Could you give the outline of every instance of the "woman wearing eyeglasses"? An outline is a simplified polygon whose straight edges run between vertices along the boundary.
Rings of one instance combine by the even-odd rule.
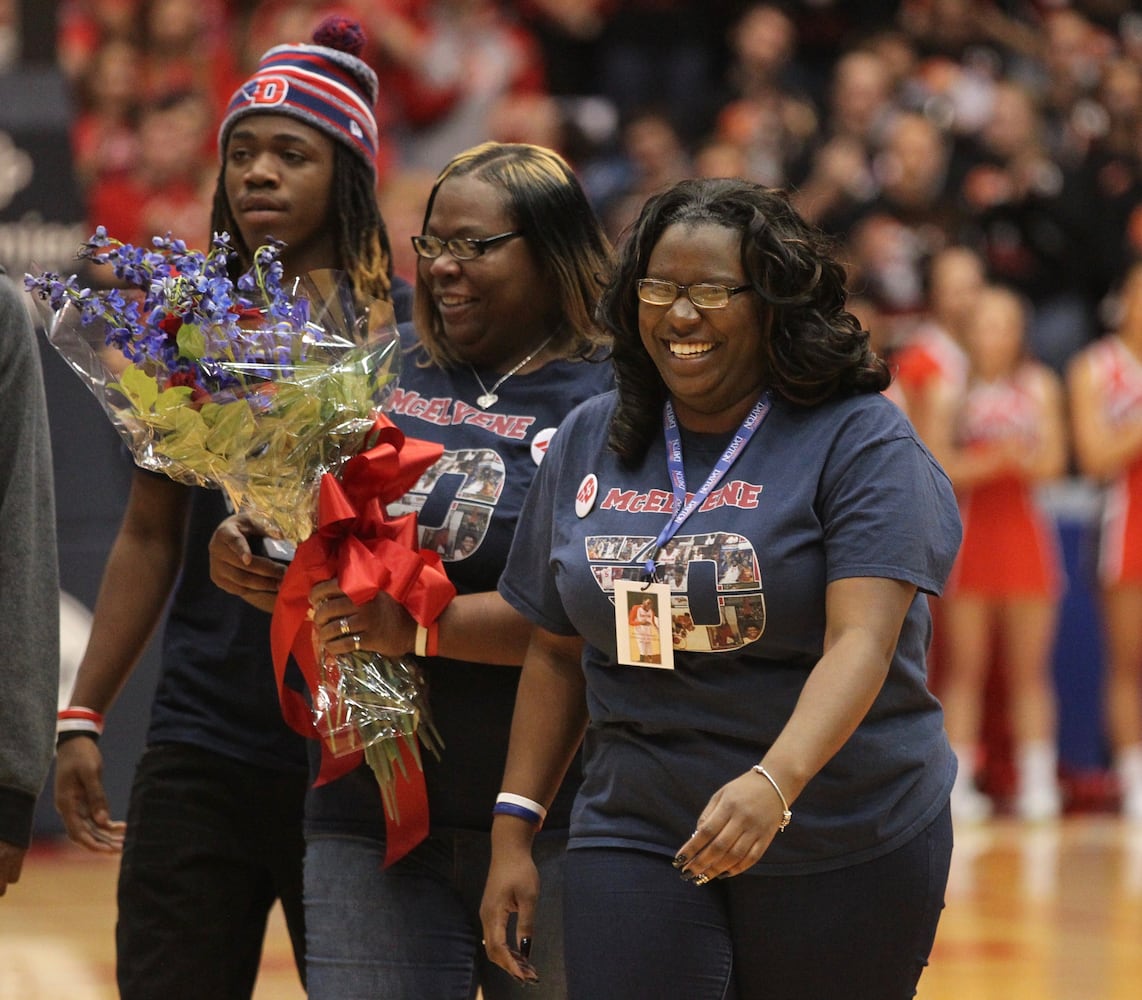
[[[318,585],[311,596],[318,635],[333,654],[368,648],[393,656],[416,652],[426,671],[433,720],[444,744],[440,760],[424,755],[429,836],[399,859],[388,849],[401,831],[388,831],[376,780],[367,765],[309,792],[306,813],[307,986],[311,1000],[375,997],[391,1000],[474,996],[479,987],[487,1000],[513,995],[517,985],[483,955],[478,907],[490,859],[490,826],[501,781],[515,692],[530,625],[494,593],[527,490],[559,422],[576,404],[613,386],[613,370],[593,313],[610,263],[610,247],[576,178],[558,154],[532,145],[487,143],[459,155],[441,172],[428,199],[422,234],[412,238],[418,259],[413,326],[401,327],[406,353],[388,415],[408,436],[443,444],[443,456],[389,513],[417,511],[422,547],[439,549],[459,594],[430,631],[419,631],[411,615],[385,595],[356,607],[332,580]],[[531,951],[544,966],[543,984],[531,996],[564,997],[560,901],[566,833],[577,774],[552,801],[536,850],[548,895],[545,925]],[[211,546],[215,579],[222,587],[272,604],[282,570],[249,554],[242,519],[233,519]]]
[[[961,538],[955,499],[947,478],[896,407],[881,396],[890,374],[845,306],[844,269],[780,193],[737,180],[691,180],[651,199],[626,237],[600,312],[614,339],[617,390],[580,406],[564,423],[532,487],[500,586],[502,596],[536,624],[519,687],[502,791],[541,808],[551,801],[583,735],[583,779],[573,813],[564,890],[566,967],[571,998],[894,1000],[912,996],[933,942],[952,850],[948,799],[956,766],[924,674],[930,620],[924,593],[940,592]],[[544,885],[530,858],[537,827],[524,816],[504,814],[493,825],[493,862],[481,910],[489,957],[518,976],[526,973],[509,947],[508,916],[523,936],[542,934]],[[695,626],[662,663],[642,664],[623,650],[627,603],[612,600],[635,589]],[[591,558],[603,537],[626,556],[624,567],[600,576]],[[727,583],[717,569],[728,555],[757,572]]]

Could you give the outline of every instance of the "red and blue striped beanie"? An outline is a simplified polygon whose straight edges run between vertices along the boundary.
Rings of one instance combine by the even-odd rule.
[[[363,158],[375,176],[378,133],[374,109],[378,94],[378,80],[373,70],[358,56],[364,45],[364,36],[358,23],[334,15],[324,20],[313,33],[314,44],[279,45],[271,48],[263,55],[255,72],[232,96],[219,131],[219,153],[225,157],[227,135],[238,120],[253,114],[280,114],[295,118],[345,144]]]

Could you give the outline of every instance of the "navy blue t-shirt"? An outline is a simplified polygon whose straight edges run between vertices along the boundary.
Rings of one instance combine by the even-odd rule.
[[[286,724],[281,713],[269,643],[270,615],[219,589],[210,579],[208,545],[215,528],[229,513],[222,492],[193,487],[184,565],[170,608],[162,642],[162,667],[153,703],[148,743],[175,742],[192,744],[253,765],[284,771],[304,770],[308,767],[305,740]]]
[[[643,578],[637,557],[666,524],[673,502],[662,433],[633,468],[623,467],[606,443],[614,396],[585,403],[564,423],[528,499],[499,590],[524,615],[556,634],[582,634],[590,721],[583,752],[584,779],[571,821],[571,847],[628,846],[673,856],[714,791],[758,762],[783,728],[824,646],[826,584],[840,578],[866,576],[904,580],[929,593],[939,593],[958,548],[961,527],[949,480],[896,407],[874,394],[803,409],[778,400],[730,471],[657,558],[662,579],[670,585],[675,670],[617,665],[612,581]],[[797,798],[794,823],[776,839],[754,871],[792,873],[849,865],[888,852],[921,830],[944,806],[956,771],[939,705],[926,686],[926,652],[931,626],[926,597],[918,593],[907,615],[886,682],[860,728]],[[702,483],[733,435],[683,434],[682,443],[687,485],[691,491]],[[597,500],[588,512],[576,511],[576,497],[587,474],[598,476]]]
[[[511,376],[498,388],[499,402],[484,411],[473,402],[483,391],[467,365],[445,370],[420,364],[425,358],[410,328],[401,328],[407,349],[388,415],[408,436],[444,444],[445,453],[400,502],[388,506],[392,514],[417,511],[421,546],[439,551],[449,577],[461,594],[495,590],[510,547],[524,498],[559,423],[576,404],[613,387],[613,369],[605,357],[589,361],[554,361],[533,372]],[[492,807],[501,785],[519,668],[467,663],[439,657],[422,659],[428,676],[431,713],[444,745],[440,762],[424,753],[431,822],[434,829],[490,830]],[[383,837],[384,821],[375,778],[366,765],[343,778],[310,791],[306,822],[310,830]],[[571,775],[549,813],[545,828],[566,828],[577,775]],[[479,376],[489,388],[500,376],[480,369]]]

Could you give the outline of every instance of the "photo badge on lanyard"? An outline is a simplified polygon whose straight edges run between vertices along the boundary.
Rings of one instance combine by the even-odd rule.
[[[614,580],[614,591],[617,659],[618,664],[665,669],[674,669],[671,621],[671,592],[667,584],[626,580]]]

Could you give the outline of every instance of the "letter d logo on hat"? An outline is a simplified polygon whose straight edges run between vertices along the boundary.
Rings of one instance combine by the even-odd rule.
[[[250,104],[264,107],[279,106],[286,100],[289,90],[289,82],[284,76],[260,76],[250,82],[245,90]]]

